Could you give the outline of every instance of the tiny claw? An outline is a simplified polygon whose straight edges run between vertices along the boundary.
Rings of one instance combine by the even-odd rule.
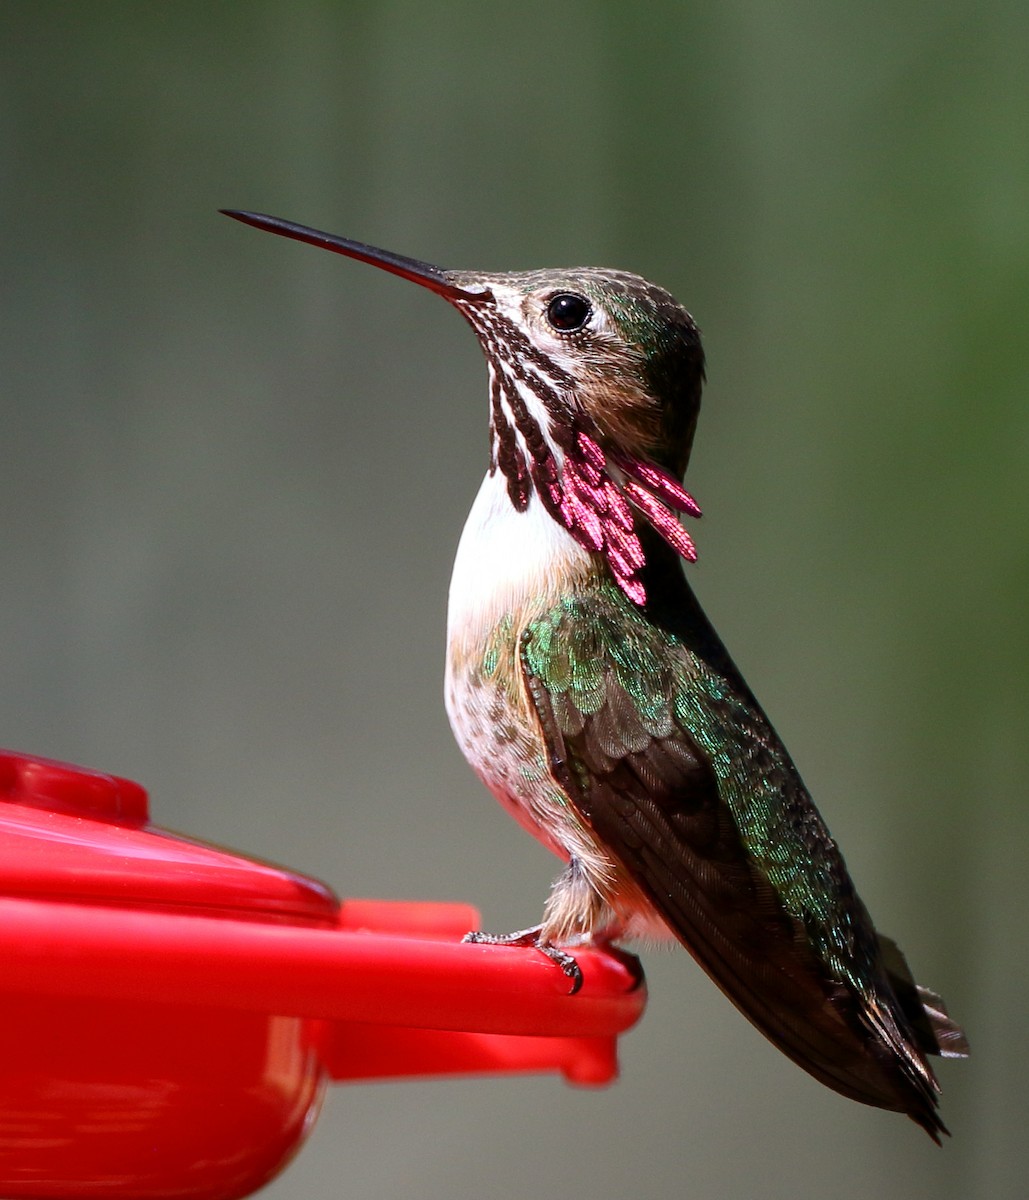
[[[583,984],[583,974],[574,956],[552,945],[547,945],[537,941],[534,947],[560,967],[563,973],[573,982],[568,994],[575,995],[581,988]]]
[[[540,937],[542,926],[538,926],[504,935],[494,935],[479,931],[472,931],[464,935],[462,943],[489,945],[529,947],[537,950],[557,965],[573,983],[568,995],[575,995],[583,986],[583,974],[575,957],[566,951],[542,941]]]

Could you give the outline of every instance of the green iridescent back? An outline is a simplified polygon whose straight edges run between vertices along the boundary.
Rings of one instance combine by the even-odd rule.
[[[578,594],[570,595],[528,627],[521,642],[525,674],[545,689],[555,726],[564,740],[579,794],[588,808],[599,780],[614,778],[626,762],[631,767],[622,791],[647,791],[654,802],[673,810],[696,803],[693,797],[654,785],[659,771],[647,772],[647,758],[662,763],[677,742],[698,764],[686,782],[700,792],[714,784],[717,800],[727,810],[751,872],[767,879],[787,916],[801,925],[830,978],[860,991],[875,985],[877,945],[874,930],[856,895],[842,859],[780,740],[750,696],[691,648],[688,628],[675,633],[654,623],[611,582],[600,577]]]

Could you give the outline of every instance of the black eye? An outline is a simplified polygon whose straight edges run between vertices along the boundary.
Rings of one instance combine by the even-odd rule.
[[[586,325],[592,313],[591,305],[585,297],[572,293],[560,293],[552,298],[547,305],[546,313],[548,321],[555,330],[565,333],[578,331]]]

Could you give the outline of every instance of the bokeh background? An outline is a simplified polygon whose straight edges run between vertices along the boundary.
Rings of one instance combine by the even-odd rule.
[[[649,953],[650,1010],[623,1044],[623,1080],[604,1092],[575,1091],[548,1077],[336,1088],[308,1146],[267,1197],[524,1197],[1007,1198],[1026,1195],[1027,655],[1029,388],[1025,337],[1029,283],[1029,10],[1024,3],[464,3],[8,3],[0,7],[0,744],[128,775],[148,784],[158,821],[321,876],[344,895],[468,899],[501,931],[535,920],[556,865],[481,790],[453,746],[440,699],[446,588],[456,541],[486,460],[485,370],[470,330],[436,297],[358,264],[237,226],[214,212],[227,205],[271,212],[447,265],[505,269],[589,263],[633,268],[672,289],[705,329],[710,380],[688,483],[704,507],[694,587],[805,773],[875,917],[969,1027],[975,1058],[941,1066],[951,1141],[940,1151],[902,1117],[862,1108],[826,1091],[769,1048],[682,953]]]

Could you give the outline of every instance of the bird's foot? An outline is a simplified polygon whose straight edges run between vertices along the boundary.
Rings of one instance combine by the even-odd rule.
[[[528,947],[535,948],[557,965],[572,982],[569,995],[573,995],[579,991],[583,983],[583,975],[575,957],[566,951],[545,941],[541,937],[543,925],[503,935],[495,935],[476,931],[470,932],[463,937],[462,942],[477,944]]]

